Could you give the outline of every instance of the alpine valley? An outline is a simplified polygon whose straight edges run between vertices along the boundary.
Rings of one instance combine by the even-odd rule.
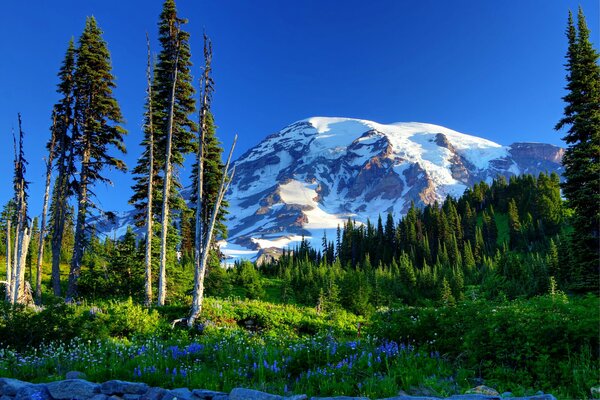
[[[314,117],[296,122],[269,136],[245,153],[235,162],[236,172],[227,197],[230,205],[227,223],[229,232],[228,242],[221,242],[224,253],[234,256],[245,255],[252,258],[260,249],[289,247],[305,238],[318,247],[324,233],[331,239],[335,237],[337,228],[350,218],[358,222],[375,221],[391,212],[395,219],[406,213],[412,202],[418,206],[440,202],[447,196],[459,197],[467,188],[480,181],[490,181],[501,174],[509,179],[512,175],[561,172],[562,148],[549,144],[520,142],[505,146],[482,138],[461,133],[441,126],[416,122],[383,124],[365,120],[345,118]],[[132,211],[118,214],[112,222],[98,222],[97,231],[110,237],[121,236],[132,222]]]

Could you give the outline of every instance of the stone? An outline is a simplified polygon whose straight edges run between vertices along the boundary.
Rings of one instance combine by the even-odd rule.
[[[46,384],[47,389],[52,397],[57,400],[72,400],[70,399],[84,400],[89,399],[100,392],[100,385],[81,379],[68,379],[70,380],[59,381]]]
[[[502,399],[498,396],[494,395],[476,394],[464,394],[460,395],[454,395],[449,398],[449,399],[456,400],[500,400]]]
[[[506,391],[508,392],[503,392],[500,396],[503,398],[511,398],[515,396],[512,394],[514,393]]]
[[[165,397],[165,399],[169,391],[165,389],[158,387],[152,387],[148,389],[146,393],[140,396],[140,400],[162,400],[164,396]]]
[[[66,379],[68,380],[73,379],[87,379],[87,377],[85,373],[78,371],[70,371],[66,373],[65,378]]]
[[[203,400],[215,400],[217,397],[222,396],[229,396],[225,393],[221,392],[202,389],[195,389],[192,391],[192,395],[194,399]]]
[[[168,392],[171,394],[179,400],[191,400],[193,395],[191,391],[187,388],[175,388],[177,389],[172,389]]]
[[[146,393],[149,388],[147,384],[138,382],[129,382],[118,380],[113,380],[105,382],[101,385],[101,392],[104,394],[115,394],[119,395],[124,394],[137,394],[141,395]]]
[[[275,395],[255,390],[242,388],[234,388],[231,392],[229,396],[229,400],[281,400],[284,398],[281,396]]]
[[[336,397],[311,397],[311,400],[370,400],[366,397],[356,397],[342,396],[338,396]]]
[[[541,395],[536,395],[524,397],[514,397],[510,399],[512,400],[556,400],[556,399],[553,395],[549,394],[545,394]]]
[[[307,400],[308,398],[306,394],[300,394],[298,395],[293,395],[284,397],[284,400]]]
[[[441,399],[437,397],[425,396],[413,396],[406,394],[401,394],[401,395],[393,397],[382,399],[379,400],[439,400]]]
[[[50,400],[51,398],[47,388],[44,384],[39,384],[35,385],[32,385],[24,387],[19,390],[13,400]]]
[[[110,397],[104,394],[97,394],[90,398],[90,400],[106,400]]]
[[[213,396],[213,400],[229,400],[229,395],[225,394],[223,395],[218,395],[214,397]]]
[[[120,397],[125,400],[140,400],[138,399],[142,396],[139,394],[125,394]]]
[[[494,389],[484,385],[480,385],[476,387],[468,390],[467,390],[465,394],[477,394],[491,396],[497,396],[501,395]]]
[[[32,386],[30,383],[10,378],[0,378],[0,395],[11,396],[16,396],[17,392],[21,389],[25,387]]]

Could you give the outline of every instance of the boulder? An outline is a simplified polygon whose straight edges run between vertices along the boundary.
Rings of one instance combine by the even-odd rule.
[[[78,371],[70,371],[66,373],[65,378],[65,379],[69,380],[70,379],[87,379],[87,377],[85,373]]]
[[[401,394],[401,395],[393,397],[382,399],[379,400],[439,400],[441,399],[437,397],[425,396],[413,396],[405,394]]]
[[[475,394],[491,396],[495,396],[499,397],[500,396],[499,392],[494,389],[484,385],[481,385],[474,388],[470,389],[466,391],[466,394]]]
[[[90,400],[106,400],[110,397],[104,394],[97,394],[90,398]]]
[[[293,395],[284,397],[284,400],[307,400],[308,398],[306,394],[300,394],[298,395]]]
[[[336,397],[311,397],[311,400],[370,400],[366,397],[356,397],[342,396],[338,396]]]
[[[281,400],[284,398],[281,396],[275,395],[255,390],[242,388],[234,388],[231,392],[229,396],[229,400]]]
[[[219,398],[225,397],[229,396],[225,393],[221,392],[202,389],[196,389],[192,391],[192,395],[194,399],[203,400],[215,400]]]
[[[13,399],[16,400],[50,400],[51,397],[46,386],[42,384],[34,385],[24,387],[19,390],[16,395]]]
[[[46,384],[47,389],[52,397],[57,400],[68,400],[72,399],[85,400],[89,399],[100,392],[100,385],[81,379],[70,379],[68,380],[53,382]]]
[[[140,400],[160,400],[168,398],[169,391],[165,389],[157,387],[152,387],[147,390],[147,392],[140,396]],[[173,398],[169,399],[170,400]]]
[[[187,388],[177,388],[169,391],[169,394],[174,396],[175,397],[179,400],[192,400],[193,396],[192,392]]]
[[[0,395],[11,396],[16,396],[17,392],[25,387],[33,386],[30,383],[10,378],[0,378]]]
[[[146,393],[149,388],[147,384],[138,382],[129,382],[118,380],[113,380],[105,382],[101,385],[101,393],[110,395],[114,394],[118,395],[129,394],[136,394],[141,395]]]

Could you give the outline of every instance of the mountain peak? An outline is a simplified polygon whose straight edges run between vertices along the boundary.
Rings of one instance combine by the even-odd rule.
[[[334,117],[311,117],[293,123],[265,139],[238,159],[236,177],[232,183],[230,195],[230,241],[250,248],[283,247],[304,237],[320,241],[324,231],[333,231],[349,218],[364,222],[390,212],[397,218],[406,212],[412,201],[419,206],[442,200],[448,195],[459,196],[467,188],[482,180],[490,181],[499,175],[509,176],[525,172],[532,173],[560,170],[561,148],[543,144],[519,144],[514,146],[504,146],[483,138],[462,133],[439,125],[417,122],[398,122],[387,124],[361,119]]]

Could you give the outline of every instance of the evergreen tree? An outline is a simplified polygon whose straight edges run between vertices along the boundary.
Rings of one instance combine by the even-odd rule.
[[[589,39],[590,33],[581,7],[578,13],[578,22],[576,28],[571,13],[569,13],[567,32],[568,44],[566,69],[567,93],[563,98],[566,104],[563,117],[555,128],[570,127],[563,139],[568,144],[562,161],[566,180],[562,186],[563,192],[568,201],[568,205],[574,210],[572,222],[575,229],[572,237],[573,255],[576,259],[572,273],[572,285],[574,289],[598,291],[600,268],[600,247],[598,243],[600,235],[600,167],[600,67],[598,63],[599,54],[593,47]]]
[[[74,114],[73,150],[80,163],[79,176],[75,184],[78,200],[75,240],[69,275],[69,283],[67,291],[67,301],[77,296],[77,283],[81,270],[81,265],[86,237],[86,220],[93,205],[91,201],[93,184],[98,181],[111,183],[109,179],[101,174],[105,166],[125,171],[125,163],[109,154],[109,149],[114,148],[121,152],[125,152],[123,137],[127,132],[118,124],[123,122],[120,108],[112,92],[115,87],[114,78],[111,72],[110,54],[94,17],[88,17],[84,30],[79,40],[74,78],[74,95],[75,99]]]
[[[52,287],[55,296],[61,296],[60,275],[60,265],[66,224],[72,216],[68,214],[69,208],[68,200],[72,193],[71,180],[74,171],[74,167],[71,135],[72,131],[74,99],[73,95],[74,83],[74,75],[76,56],[76,51],[73,39],[71,39],[68,46],[64,60],[58,74],[60,82],[56,90],[62,98],[54,105],[53,128],[55,136],[55,144],[56,158],[55,167],[57,174],[53,189],[50,210],[50,224],[52,259]],[[51,151],[51,145],[47,149]]]
[[[212,113],[209,110],[206,115],[206,128],[204,136],[203,171],[203,188],[202,211],[201,219],[203,227],[201,232],[207,232],[209,223],[210,215],[216,202],[224,166],[221,160],[223,151],[221,144],[216,136],[216,129]],[[227,238],[227,229],[224,221],[227,214],[227,210],[228,203],[223,200],[221,209],[217,217],[217,221],[215,227],[215,235],[222,238]],[[194,189],[197,185],[198,175],[198,169],[196,164],[194,164],[191,175],[192,185]],[[197,195],[193,190],[191,198],[192,203],[196,202]]]

